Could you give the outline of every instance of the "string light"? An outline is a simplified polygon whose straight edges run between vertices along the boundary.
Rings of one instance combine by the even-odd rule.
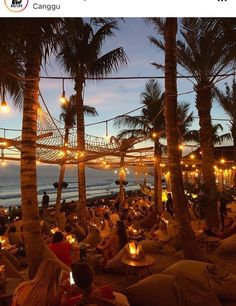
[[[184,145],[181,144],[177,147],[181,150],[183,150],[184,146]]]
[[[66,104],[67,102],[66,95],[65,94],[64,81],[64,77],[62,80],[62,94],[60,98],[61,105],[62,104]]]
[[[5,87],[3,87],[3,95],[2,97],[3,99],[1,103],[1,111],[2,113],[6,113],[9,112],[10,108],[9,108],[8,104],[5,99]]]
[[[219,161],[223,164],[225,163],[225,159],[223,158]]]
[[[195,157],[194,153],[193,155],[192,153],[190,156],[191,159],[194,159]]]

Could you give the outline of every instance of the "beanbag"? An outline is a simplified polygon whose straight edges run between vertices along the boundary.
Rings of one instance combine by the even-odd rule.
[[[176,275],[180,272],[190,281],[196,281],[202,284],[206,287],[213,291],[217,297],[221,300],[236,300],[236,275],[225,270],[217,265],[202,262],[198,261],[184,260],[176,263],[169,267],[163,273],[170,275]]]
[[[147,216],[141,220],[139,222],[141,228],[145,228],[150,229],[157,223],[157,213],[154,211],[152,212]]]
[[[128,247],[124,246],[115,257],[109,260],[108,261],[105,266],[104,269],[105,272],[109,272],[117,274],[125,274],[126,270],[126,268],[121,262],[121,258],[125,255],[127,254],[127,248]]]
[[[160,243],[156,241],[152,240],[146,240],[148,239],[141,241],[140,244],[141,244],[143,249],[145,253],[161,253],[159,252],[163,251],[163,245]]]
[[[6,277],[13,278],[22,278],[22,277],[19,272],[18,272],[14,266],[7,258],[4,254],[0,253],[0,265],[4,265],[5,267],[5,273]]]
[[[198,281],[202,283],[206,286],[209,287],[209,282],[208,278],[205,274],[208,265],[213,265],[204,262],[189,260],[182,260],[180,261],[175,263],[165,270],[162,272],[165,274],[172,275],[176,275],[180,272],[190,280],[194,280]]]
[[[155,274],[146,278],[127,288],[124,292],[128,299],[129,303],[133,306],[142,306],[146,305],[151,306],[177,306],[173,284],[175,276],[169,275],[159,274]]]
[[[220,300],[231,300],[236,301],[236,275],[225,270],[221,267],[217,265],[208,265],[207,268],[206,274],[210,281],[210,286],[214,292]]]
[[[221,304],[213,292],[202,284],[198,282],[194,281],[189,281],[182,273],[178,273],[176,276],[172,275],[160,274],[156,274],[148,277],[144,279],[132,286],[127,288],[125,291],[125,295],[127,296],[129,301],[131,305],[138,306],[148,305],[149,306],[183,306],[181,305],[188,306],[220,306]]]
[[[227,256],[232,255],[230,256],[236,255],[236,234],[233,234],[233,235],[227,238],[220,241],[219,246],[215,249],[214,253],[218,255],[222,255]]]

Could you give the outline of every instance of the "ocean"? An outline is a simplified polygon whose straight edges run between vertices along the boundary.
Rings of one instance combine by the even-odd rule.
[[[114,194],[118,192],[119,187],[114,183],[117,177],[111,174],[104,177],[100,176],[94,177],[94,175],[88,175],[86,179],[87,193],[87,199],[92,198],[98,196],[107,195],[112,193]],[[16,206],[20,205],[21,201],[20,196],[20,181],[18,176],[6,177],[0,177],[0,206],[7,207],[12,206]],[[55,203],[57,190],[53,185],[58,179],[57,177],[41,176],[38,179],[38,201],[40,205],[44,191],[46,191],[50,198],[50,203],[53,204]],[[69,201],[78,199],[77,179],[74,175],[69,177],[66,177],[64,181],[68,182],[68,187],[65,189],[63,189],[62,200],[66,200]],[[134,177],[130,177],[128,180],[128,185],[124,187],[127,191],[139,189],[139,184],[144,180],[142,179],[138,180]]]

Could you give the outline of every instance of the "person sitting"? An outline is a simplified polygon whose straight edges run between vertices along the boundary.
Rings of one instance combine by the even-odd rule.
[[[156,230],[152,232],[152,237],[153,235],[154,240],[158,241],[162,243],[168,242],[169,241],[169,237],[167,229],[167,226],[165,222],[161,221],[160,221],[159,225],[159,229]]]
[[[6,222],[5,223],[5,218],[2,216],[0,216],[0,236],[4,235],[4,234],[7,229]]]
[[[117,210],[114,210],[110,217],[111,221],[113,224],[113,226],[116,226],[117,221],[120,221],[120,218]]]
[[[74,234],[74,233],[70,224],[66,224],[65,227],[65,237],[70,236],[76,240],[77,240],[75,235]]]
[[[60,279],[62,270],[60,265],[55,260],[49,259],[42,262],[35,276],[32,280],[21,283],[16,289],[13,297],[12,306],[34,306],[38,305],[47,306],[56,306],[60,305],[61,298],[61,294]]]
[[[96,216],[95,211],[92,207],[90,210],[89,208],[88,215],[88,222],[90,225],[99,227],[100,223],[100,221],[98,217]]]
[[[76,288],[71,287],[69,291],[71,297],[65,301],[62,305],[63,306],[89,305],[94,304],[92,305],[110,306],[114,305],[119,306],[129,306],[127,299],[124,295],[119,293],[113,292],[112,288],[108,284],[100,287],[95,287],[93,283],[94,279],[94,272],[92,267],[88,263],[84,262],[79,262],[72,265],[72,274],[75,285]]]
[[[93,226],[90,226],[89,231],[87,236],[82,242],[86,244],[89,244],[92,249],[97,247],[97,245],[101,242],[101,238],[100,233],[97,227]]]
[[[112,231],[109,236],[103,239],[97,247],[98,250],[101,251],[104,256],[105,259],[108,260],[116,256],[117,253],[127,244],[128,240],[125,225],[122,221],[118,221],[116,226]]]
[[[74,222],[76,223],[72,223],[72,230],[74,234],[75,235],[78,242],[81,242],[84,238],[85,240],[86,234],[86,233],[82,226],[79,225],[78,222]]]
[[[103,216],[103,220],[100,228],[100,234],[102,239],[108,236],[109,236],[111,230],[113,226],[112,222],[109,216],[108,212],[105,212]]]
[[[15,246],[20,247],[24,245],[22,237],[21,232],[17,232],[16,228],[15,226],[11,226],[9,229],[8,234],[8,238],[10,242],[11,245],[17,245]]]
[[[165,204],[166,204],[166,209],[168,213],[172,216],[174,212],[173,205],[173,201],[171,193],[168,193],[167,196],[167,200]]]
[[[52,238],[52,242],[53,243],[49,244],[49,247],[58,258],[59,259],[65,264],[70,267],[72,263],[72,245],[64,240],[64,235],[59,231],[55,233],[54,234]],[[80,252],[79,251],[76,247],[76,251]]]
[[[59,213],[57,217],[58,217],[58,225],[59,229],[63,232],[65,230],[66,220],[66,215],[64,211],[64,208],[61,208]]]

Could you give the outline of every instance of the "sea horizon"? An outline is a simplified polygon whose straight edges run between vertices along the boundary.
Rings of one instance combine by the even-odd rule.
[[[118,193],[120,187],[115,184],[115,180],[117,180],[117,175],[112,174],[107,176],[103,178],[101,176],[97,177],[92,176],[88,175],[86,178],[86,188],[87,200],[95,197],[109,195]],[[0,177],[0,206],[7,207],[13,206],[12,207],[21,205],[20,180],[19,176],[5,177]],[[48,176],[40,176],[37,178],[38,194],[38,202],[40,206],[42,201],[43,192],[46,191],[49,196],[51,205],[55,204],[57,189],[52,185],[58,181],[57,178]],[[66,176],[64,181],[68,183],[68,187],[63,190],[61,200],[71,201],[74,200],[78,200],[78,195],[77,178],[74,176]],[[131,175],[128,179],[128,185],[124,186],[127,191],[131,190],[135,190],[139,189],[139,185],[144,179],[138,179]],[[150,185],[153,183],[149,181]]]

